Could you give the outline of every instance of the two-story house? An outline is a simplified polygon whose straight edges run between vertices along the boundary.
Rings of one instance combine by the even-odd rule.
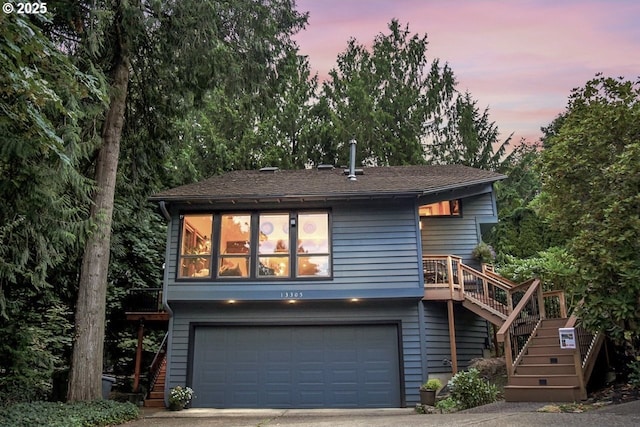
[[[488,344],[488,322],[461,305],[446,286],[447,276],[458,276],[445,255],[454,255],[454,262],[474,265],[472,250],[479,243],[482,225],[498,221],[492,183],[505,177],[496,173],[458,165],[379,167],[344,170],[322,165],[314,169],[235,171],[153,195],[169,221],[163,299],[170,316],[167,347],[166,388],[189,385],[196,391],[192,406],[224,408],[401,407],[417,403],[419,385],[430,376],[451,372],[451,364],[464,367],[471,358],[481,357]],[[425,280],[435,283],[431,290],[425,288]]]

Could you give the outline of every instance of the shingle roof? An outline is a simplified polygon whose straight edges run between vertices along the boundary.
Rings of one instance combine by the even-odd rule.
[[[340,199],[401,196],[417,196],[476,185],[489,183],[506,178],[503,174],[458,165],[425,165],[421,166],[400,166],[363,168],[363,174],[357,176],[357,181],[350,181],[344,173],[344,169],[321,170],[317,169],[291,170],[282,170],[267,172],[255,171],[235,171],[212,177],[202,181],[166,190],[156,194],[149,199],[153,201],[175,201],[194,202],[201,201],[299,199]]]

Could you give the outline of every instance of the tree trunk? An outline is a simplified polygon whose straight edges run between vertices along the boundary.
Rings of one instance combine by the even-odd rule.
[[[90,215],[97,227],[87,240],[82,262],[75,319],[75,338],[67,398],[69,402],[97,400],[102,398],[101,386],[102,380],[107,278],[110,254],[110,243],[113,207],[121,136],[123,127],[129,76],[129,58],[121,53],[113,72],[113,83],[111,87],[110,103],[102,129],[102,144],[97,157],[95,177],[97,189],[93,199],[93,204]]]

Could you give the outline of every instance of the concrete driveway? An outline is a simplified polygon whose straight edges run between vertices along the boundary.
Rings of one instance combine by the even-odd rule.
[[[640,401],[617,405],[612,405],[601,409],[580,413],[546,413],[536,412],[544,403],[509,404],[503,402],[452,414],[431,415],[417,414],[412,408],[390,409],[350,410],[317,409],[313,410],[246,410],[192,409],[177,412],[144,409],[144,416],[139,420],[125,424],[126,427],[281,427],[307,427],[311,426],[324,427],[381,427],[404,426],[437,426],[442,427],[465,426],[512,427],[526,426],[583,427],[589,426],[618,427],[635,427],[640,425]]]

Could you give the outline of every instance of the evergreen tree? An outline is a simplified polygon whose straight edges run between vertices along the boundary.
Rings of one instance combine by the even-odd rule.
[[[348,164],[348,141],[354,139],[358,142],[357,149],[358,157],[364,164],[381,165],[419,164],[425,162],[423,144],[433,128],[442,123],[443,112],[454,97],[455,78],[448,65],[441,66],[437,59],[430,61],[427,56],[427,37],[410,34],[408,26],[402,27],[397,20],[391,20],[388,34],[379,34],[375,37],[371,51],[354,39],[350,40],[345,51],[338,56],[338,68],[330,70],[330,80],[323,85],[321,106],[326,105],[330,111],[318,125],[325,131],[331,130],[331,136],[313,144],[314,149],[320,151],[322,163]]]
[[[503,164],[507,165],[510,161],[507,155],[505,159],[506,150],[510,142],[511,136],[501,143],[499,141],[499,131],[495,123],[490,121],[488,107],[481,114],[476,102],[468,91],[462,96],[457,96],[453,107],[448,112],[446,119],[446,125],[433,134],[432,142],[427,144],[428,156],[432,163],[453,164],[463,164],[467,166],[490,170],[500,170]]]
[[[46,398],[51,391],[53,374],[66,366],[66,353],[69,349],[70,311],[67,289],[57,289],[51,279],[52,271],[64,265],[65,260],[82,245],[89,228],[85,217],[92,183],[79,173],[79,164],[87,158],[95,143],[90,133],[83,134],[80,126],[83,120],[94,119],[95,107],[103,107],[104,92],[100,81],[93,76],[82,72],[53,44],[39,28],[50,23],[42,15],[30,20],[19,14],[0,14],[0,133],[2,140],[0,147],[0,236],[0,377],[0,401],[5,402]]]
[[[72,401],[100,398],[104,334],[105,304],[111,248],[114,203],[119,180],[124,180],[142,194],[146,194],[161,183],[170,181],[174,169],[165,160],[175,155],[176,121],[182,119],[193,108],[199,105],[210,90],[216,89],[225,94],[234,93],[261,94],[264,81],[276,73],[276,64],[293,46],[290,36],[304,25],[306,18],[296,13],[290,0],[271,0],[262,2],[185,0],[177,2],[107,0],[87,2],[54,2],[50,4],[55,16],[50,32],[80,64],[104,76],[109,86],[109,100],[102,122],[92,125],[100,128],[100,142],[95,157],[94,175],[96,186],[92,199],[90,217],[96,227],[86,241],[81,269],[76,310],[74,347],[68,399]]]

